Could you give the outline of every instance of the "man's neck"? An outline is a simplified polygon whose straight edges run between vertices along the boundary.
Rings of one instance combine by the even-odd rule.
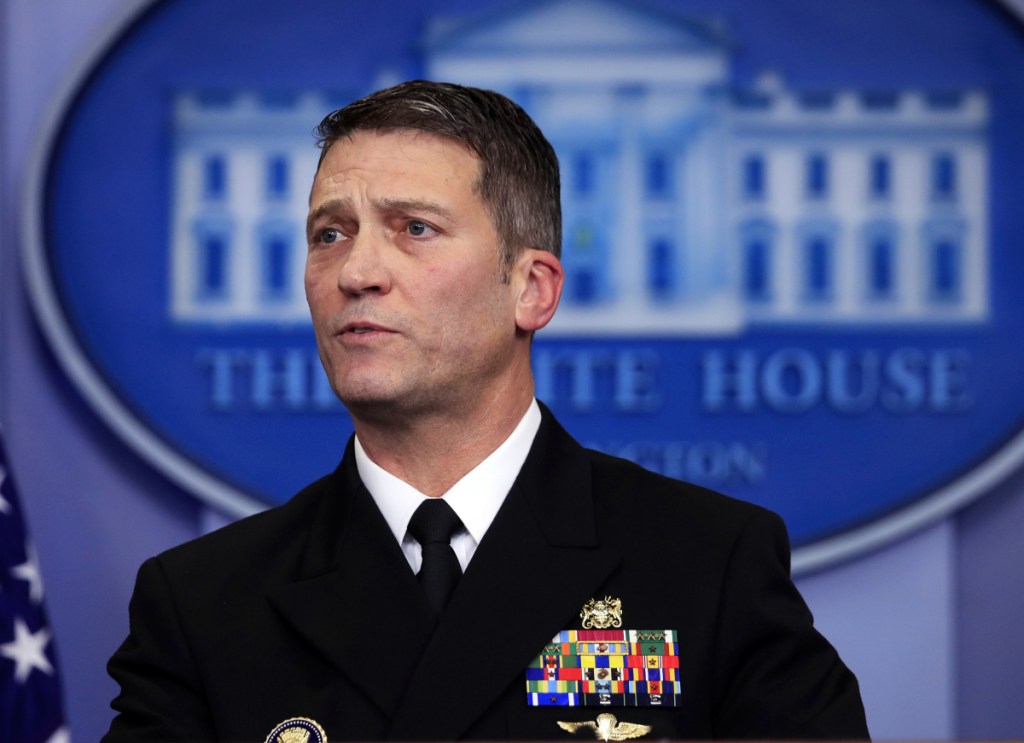
[[[432,496],[442,495],[504,442],[519,423],[533,399],[532,387],[521,394],[496,397],[470,410],[448,411],[438,414],[388,418],[353,415],[356,433],[365,452],[376,464],[423,493]]]

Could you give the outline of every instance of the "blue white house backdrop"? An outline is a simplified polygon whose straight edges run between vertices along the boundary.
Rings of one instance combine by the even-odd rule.
[[[510,95],[530,112],[555,146],[563,169],[564,261],[567,272],[566,296],[547,335],[728,335],[762,324],[860,324],[985,323],[989,312],[987,94],[980,90],[886,91],[843,89],[796,93],[768,69],[753,86],[741,87],[730,77],[730,38],[714,24],[656,17],[618,2],[562,0],[486,24],[441,25],[427,37],[426,76],[495,89]],[[268,92],[181,91],[174,103],[170,318],[179,323],[308,323],[302,281],[305,253],[304,223],[317,154],[310,146],[310,124],[336,105],[324,91]]]
[[[57,357],[93,408],[142,457],[215,508],[237,516],[280,501],[336,464],[352,428],[320,368],[303,291],[306,205],[318,157],[311,130],[328,112],[383,86],[414,77],[449,80],[504,91],[532,115],[555,146],[561,163],[566,285],[561,308],[533,346],[537,394],[582,443],[777,510],[789,525],[798,565],[821,565],[908,532],[970,501],[1024,461],[1024,345],[1024,254],[1016,248],[1024,226],[1016,195],[1024,159],[1024,91],[1018,22],[987,1],[951,3],[922,25],[924,1],[844,0],[819,13],[813,0],[443,0],[348,5],[345,43],[322,19],[338,7],[330,0],[307,0],[286,9],[271,0],[161,0],[138,15],[69,94],[38,165],[25,259],[34,303]]]

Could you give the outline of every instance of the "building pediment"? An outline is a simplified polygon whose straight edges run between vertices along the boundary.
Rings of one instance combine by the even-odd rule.
[[[712,22],[684,18],[621,0],[545,0],[541,2],[525,3],[514,10],[468,21],[436,21],[429,30],[426,41],[428,54],[500,54],[506,51],[518,55],[549,52],[634,53],[641,50],[646,53],[705,54],[722,52],[727,45],[725,33]]]

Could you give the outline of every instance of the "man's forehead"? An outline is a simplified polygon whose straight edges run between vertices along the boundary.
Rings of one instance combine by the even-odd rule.
[[[319,191],[330,188],[333,183],[341,183],[361,170],[401,168],[407,164],[409,178],[437,176],[441,180],[445,175],[457,177],[460,165],[473,170],[462,175],[469,175],[471,190],[477,192],[482,171],[482,161],[468,145],[452,137],[418,129],[402,128],[384,130],[368,129],[351,132],[331,143],[321,159],[312,183],[309,202],[313,206]],[[423,194],[391,194],[398,199],[415,199]],[[442,163],[429,163],[429,168],[423,168],[425,161],[441,158]]]
[[[349,132],[326,144],[317,169],[317,176],[321,173],[325,164],[338,149],[358,152],[364,149],[374,149],[383,146],[393,147],[399,150],[412,146],[430,149],[440,149],[461,151],[475,162],[478,168],[482,161],[477,152],[470,144],[450,135],[416,128],[402,127],[381,129],[360,129]]]

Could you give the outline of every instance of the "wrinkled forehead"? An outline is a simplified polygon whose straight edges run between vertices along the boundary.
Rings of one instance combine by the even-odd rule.
[[[413,139],[422,137],[444,141],[462,148],[476,159],[479,163],[483,162],[480,152],[471,142],[448,133],[435,131],[430,129],[402,126],[379,126],[354,128],[323,142],[316,172],[319,172],[330,151],[338,144],[351,143],[365,137],[385,137],[393,135]]]
[[[467,142],[452,136],[428,130],[406,127],[388,127],[384,128],[360,128],[351,130],[331,140],[324,143],[316,171],[312,180],[309,201],[311,206],[318,184],[332,175],[325,172],[325,166],[332,154],[337,155],[336,149],[341,148],[357,152],[378,147],[381,143],[394,142],[399,153],[404,145],[419,145],[435,148],[444,147],[454,154],[460,150],[472,159],[474,169],[471,186],[474,193],[479,193],[483,171],[483,161],[477,151]]]

